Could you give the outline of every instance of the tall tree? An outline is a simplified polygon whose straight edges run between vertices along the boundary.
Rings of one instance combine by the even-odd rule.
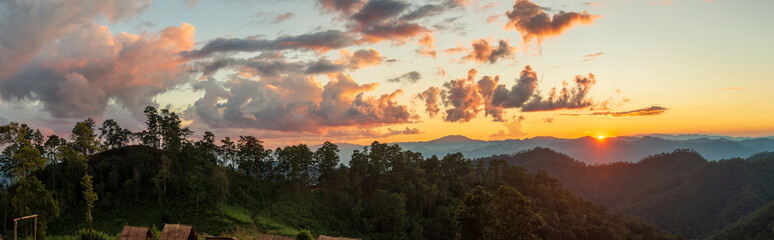
[[[31,172],[44,167],[46,163],[46,158],[41,157],[41,151],[43,148],[42,134],[38,131],[34,131],[25,124],[21,124],[12,122],[7,125],[0,126],[0,146],[6,145],[0,157],[0,170],[3,174],[5,178],[12,179],[16,181],[22,180]]]
[[[264,148],[262,144],[263,142],[252,136],[240,136],[237,148],[238,162],[238,169],[244,174],[259,178],[263,178],[266,179],[269,175],[271,167],[271,163],[266,162],[267,158],[271,155],[271,151]]]
[[[84,172],[81,183],[84,188],[83,193],[87,208],[87,219],[89,226],[90,239],[93,239],[92,208],[95,201],[98,200],[98,196],[94,191],[92,179],[88,172],[89,160],[93,154],[101,150],[102,150],[94,132],[94,121],[90,118],[84,121],[76,123],[76,124],[72,131],[72,143],[62,147],[60,152],[61,156],[77,163],[83,168]]]
[[[125,146],[129,143],[131,136],[131,131],[120,127],[116,121],[112,119],[108,119],[103,122],[101,127],[99,128],[100,132],[99,138],[104,140],[104,145],[106,149],[110,149],[117,148]]]
[[[339,150],[338,146],[328,141],[326,141],[322,146],[315,151],[314,157],[318,167],[319,173],[318,182],[325,183],[329,181],[334,179],[336,167],[339,163],[339,158],[338,154],[340,150]]]
[[[52,195],[50,191],[46,190],[44,184],[32,176],[20,182],[11,201],[16,213],[21,216],[37,214],[39,219],[39,225],[38,232],[40,236],[45,237],[47,227],[47,223],[60,215],[60,210],[59,205]]]

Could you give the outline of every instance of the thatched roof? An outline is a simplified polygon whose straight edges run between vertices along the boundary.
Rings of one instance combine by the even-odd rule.
[[[121,240],[151,240],[155,239],[153,234],[148,227],[142,227],[130,226],[126,225],[123,229],[118,239]]]
[[[327,236],[323,235],[321,235],[316,239],[319,240],[361,240],[363,239],[355,238],[337,237],[335,237]]]
[[[165,224],[160,236],[159,240],[199,240],[194,229],[192,226],[183,225],[175,224]]]
[[[259,234],[256,239],[257,240],[293,240],[293,238],[284,236],[275,235]]]

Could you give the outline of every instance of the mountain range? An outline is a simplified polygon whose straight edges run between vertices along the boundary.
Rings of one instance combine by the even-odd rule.
[[[684,135],[674,135],[659,134],[653,135],[612,137],[600,139],[588,136],[574,139],[569,139],[550,137],[536,137],[532,138],[489,141],[471,139],[467,137],[458,135],[451,135],[433,140],[421,142],[397,142],[403,149],[421,153],[425,156],[443,156],[449,153],[459,152],[470,158],[478,158],[504,154],[509,154],[538,147],[545,147],[572,156],[575,160],[588,164],[603,164],[615,162],[636,162],[648,156],[666,152],[671,152],[677,149],[693,149],[706,159],[712,161],[734,158],[747,158],[754,154],[762,152],[774,151],[774,138],[770,137],[750,138],[737,138],[725,136],[701,135],[696,134]],[[348,162],[353,150],[362,150],[363,145],[344,143],[337,143],[341,151],[340,155],[344,163]]]

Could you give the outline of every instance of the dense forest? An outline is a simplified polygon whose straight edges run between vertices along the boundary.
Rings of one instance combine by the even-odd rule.
[[[565,183],[568,189],[593,202],[607,207],[613,212],[635,216],[662,229],[691,238],[709,238],[725,227],[731,225],[758,209],[770,204],[774,198],[774,155],[767,153],[756,154],[747,159],[732,159],[716,161],[708,161],[694,151],[687,149],[678,149],[673,152],[654,155],[635,163],[621,162],[603,165],[588,165],[574,160],[569,156],[544,148],[537,148],[533,150],[481,159],[485,162],[495,159],[504,159],[513,165],[525,167],[531,172],[544,171]],[[770,237],[774,230],[770,227],[755,232],[768,232]],[[732,237],[723,239],[744,239]]]
[[[378,239],[674,239],[674,237],[638,220],[611,213],[605,208],[593,204],[564,189],[560,182],[543,172],[531,175],[524,168],[511,166],[501,160],[478,165],[458,153],[439,157],[404,151],[398,146],[375,142],[361,151],[354,152],[348,165],[340,164],[337,145],[327,142],[315,151],[302,144],[267,150],[257,137],[242,136],[235,140],[224,138],[218,142],[212,133],[206,132],[198,139],[191,139],[194,133],[181,126],[181,120],[174,112],[147,107],[147,130],[132,132],[122,128],[114,120],[106,120],[99,126],[91,119],[77,123],[68,138],[53,135],[47,137],[23,124],[11,123],[0,128],[0,139],[5,147],[0,159],[2,172],[8,181],[0,197],[0,206],[4,214],[3,229],[6,236],[11,230],[8,224],[13,217],[39,213],[41,226],[39,235],[64,235],[82,232],[115,234],[126,224],[158,227],[165,223],[193,224],[199,231],[214,235],[228,234],[246,226],[258,231],[292,236],[299,229],[308,229],[315,234],[339,235]]]

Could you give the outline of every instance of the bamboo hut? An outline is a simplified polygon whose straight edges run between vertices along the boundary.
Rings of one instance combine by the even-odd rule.
[[[141,227],[125,225],[118,239],[121,240],[151,240],[155,239],[153,234],[148,227]]]
[[[317,239],[318,240],[363,240],[359,238],[355,238],[337,237],[333,237],[324,235],[320,235]]]
[[[165,224],[160,236],[159,240],[198,240],[197,234],[192,226],[183,225],[175,224]]]

